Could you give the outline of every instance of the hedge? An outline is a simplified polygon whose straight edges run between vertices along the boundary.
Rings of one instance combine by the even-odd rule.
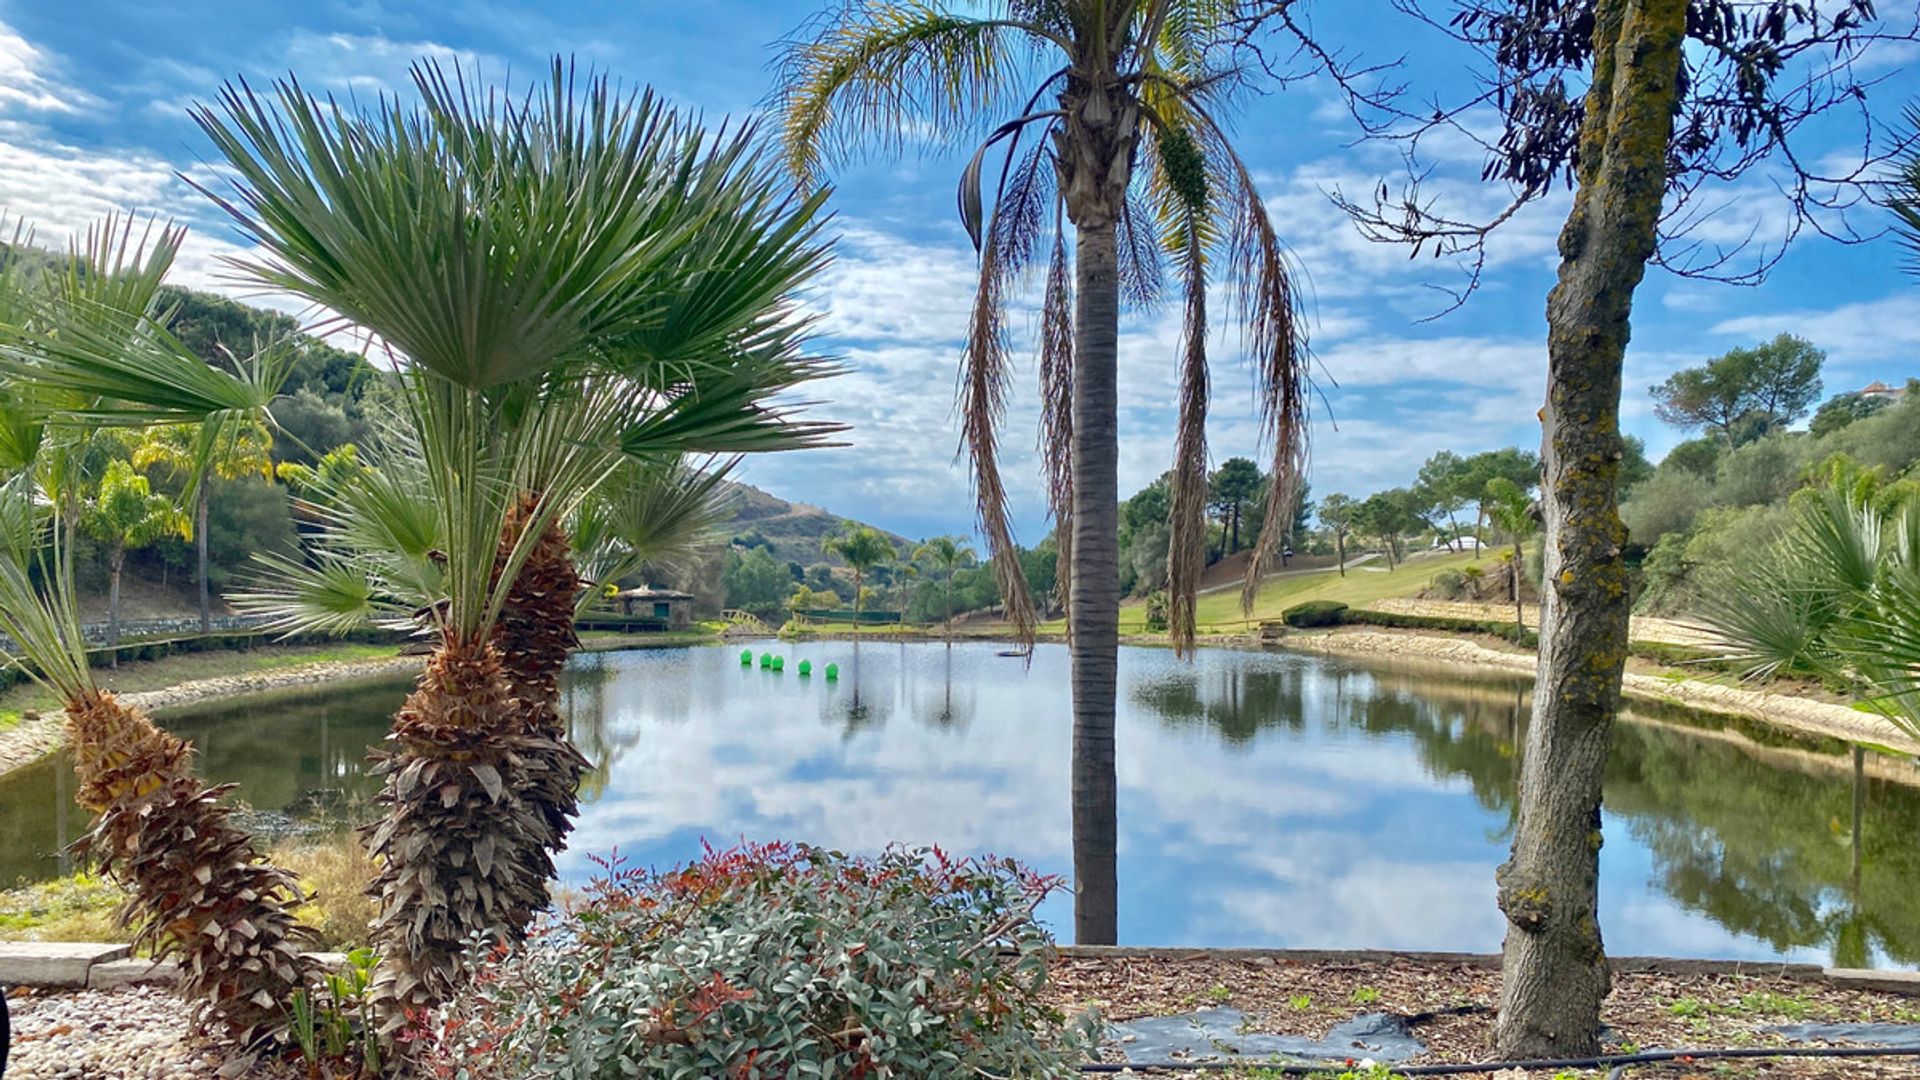
[[[1322,627],[1339,625],[1350,618],[1351,612],[1349,606],[1341,602],[1326,600],[1314,600],[1295,605],[1282,611],[1282,620],[1289,626],[1300,628]]]

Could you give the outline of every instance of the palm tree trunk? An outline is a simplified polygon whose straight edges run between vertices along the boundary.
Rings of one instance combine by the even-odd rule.
[[[191,747],[155,726],[146,716],[104,692],[66,703],[66,727],[78,781],[76,801],[97,816],[91,830],[74,848],[98,857],[106,873],[127,888],[131,898],[123,912],[138,941],[178,958],[182,993],[192,1002],[197,1028],[234,1046],[249,1047],[285,1036],[292,992],[306,984],[307,969],[300,952],[309,937],[289,912],[301,895],[292,876],[263,861],[250,835],[233,824],[221,797],[228,788],[207,786],[193,776]]]
[[[1345,561],[1344,534],[1336,531],[1337,563],[1339,576],[1345,577]]]
[[[125,558],[124,546],[116,543],[110,550],[109,559],[110,581],[107,643],[109,648],[109,666],[117,670],[119,657],[118,648],[120,637],[120,599],[122,574]]]
[[[536,843],[542,820],[509,782],[516,760],[530,748],[498,654],[490,641],[470,642],[450,638],[443,640],[395,717],[387,749],[374,753],[374,774],[386,778],[378,801],[388,808],[385,819],[366,829],[369,849],[382,866],[372,888],[380,900],[380,912],[371,929],[372,942],[382,961],[372,992],[382,1017],[382,1035],[391,1036],[456,989],[470,939],[478,935],[504,936],[530,893],[545,888],[513,855]]]
[[[196,505],[195,536],[200,630],[203,635],[211,632],[210,588],[207,526],[209,517],[208,481],[203,479],[198,486]]]
[[[1073,557],[1069,607],[1073,710],[1072,763],[1072,828],[1075,881],[1075,944],[1114,944],[1117,940],[1117,786],[1115,747],[1119,591],[1117,463],[1117,386],[1118,278],[1115,228],[1111,221],[1077,224],[1073,389]]]
[[[952,583],[953,571],[950,565],[946,571],[945,592],[945,605],[944,634],[950,641],[951,637],[952,603]]]
[[[519,707],[515,730],[504,733],[522,738],[521,750],[504,779],[523,805],[537,812],[534,827],[512,835],[525,841],[505,853],[525,871],[527,888],[517,897],[504,930],[517,941],[549,899],[547,885],[556,876],[554,857],[563,849],[577,813],[580,782],[592,766],[571,740],[559,711],[559,680],[572,649],[578,644],[574,620],[582,585],[572,561],[569,539],[559,524],[550,522],[527,556],[506,597],[491,637],[511,694]],[[502,568],[528,519],[538,506],[536,496],[524,496],[505,526],[497,559]]]
[[[1618,515],[1618,471],[1623,452],[1618,413],[1633,294],[1656,247],[1688,7],[1688,0],[1602,0],[1596,12],[1594,70],[1581,137],[1578,189],[1560,240],[1559,281],[1547,301],[1549,366],[1543,442],[1544,582],[1534,709],[1522,763],[1512,855],[1497,874],[1499,902],[1507,920],[1501,998],[1495,1032],[1496,1055],[1511,1058],[1578,1057],[1597,1052],[1600,1005],[1611,985],[1597,914],[1602,784],[1626,656],[1629,590],[1623,552],[1627,535]]]

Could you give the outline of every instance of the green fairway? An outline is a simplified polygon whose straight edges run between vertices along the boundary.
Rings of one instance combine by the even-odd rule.
[[[1490,566],[1498,562],[1498,555],[1487,553],[1443,553],[1418,555],[1389,572],[1380,558],[1355,566],[1350,565],[1344,577],[1333,570],[1278,574],[1268,578],[1261,587],[1251,618],[1241,612],[1238,586],[1201,595],[1197,605],[1196,619],[1200,634],[1223,634],[1243,632],[1256,627],[1260,621],[1277,619],[1286,608],[1310,600],[1334,600],[1358,607],[1383,599],[1416,595],[1439,573],[1475,565]],[[1122,606],[1119,628],[1123,634],[1145,634],[1145,601],[1133,600]],[[1055,622],[1044,629],[1064,631],[1064,624]]]

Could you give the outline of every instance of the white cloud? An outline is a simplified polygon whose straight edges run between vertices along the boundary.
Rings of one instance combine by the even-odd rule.
[[[487,79],[502,80],[509,75],[509,65],[494,55],[461,49],[430,41],[398,41],[376,34],[319,33],[302,29],[294,33],[285,46],[280,69],[293,71],[310,91],[348,92],[361,96],[410,92],[412,84],[409,68],[423,58],[449,68],[470,69],[477,65]],[[543,68],[529,72],[513,71],[517,80],[542,75]]]
[[[1915,318],[1916,305],[1910,290],[1876,300],[1856,302],[1825,310],[1790,309],[1769,311],[1722,320],[1711,327],[1713,334],[1752,340],[1766,339],[1783,332],[1805,337],[1828,351],[1834,360],[1847,363],[1887,360],[1911,361],[1920,351],[1920,321]]]
[[[7,24],[0,22],[0,112],[74,113],[95,103],[91,95],[56,78],[52,73],[59,65],[49,53],[29,42]]]

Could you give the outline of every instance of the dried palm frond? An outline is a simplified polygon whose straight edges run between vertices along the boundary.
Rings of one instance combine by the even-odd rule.
[[[1206,561],[1208,481],[1206,436],[1209,384],[1206,349],[1205,261],[1200,234],[1195,229],[1189,233],[1190,248],[1184,260],[1186,309],[1183,337],[1179,404],[1170,494],[1168,576],[1168,630],[1177,655],[1184,655],[1193,648],[1196,634],[1195,615],[1199,582]]]
[[[1009,378],[1009,364],[1001,293],[1005,283],[999,264],[1000,246],[991,243],[982,251],[979,282],[963,360],[960,408],[963,444],[973,465],[976,509],[981,528],[987,539],[995,578],[999,587],[1008,621],[1012,624],[1017,640],[1031,642],[1037,620],[1011,529],[1006,492],[998,466],[998,425],[1003,415]]]
[[[1048,507],[1053,520],[1056,546],[1055,604],[1063,611],[1069,608],[1072,558],[1073,457],[1073,297],[1068,253],[1062,224],[1056,215],[1054,241],[1048,263],[1040,335],[1039,373],[1041,406],[1040,454],[1047,474]]]

